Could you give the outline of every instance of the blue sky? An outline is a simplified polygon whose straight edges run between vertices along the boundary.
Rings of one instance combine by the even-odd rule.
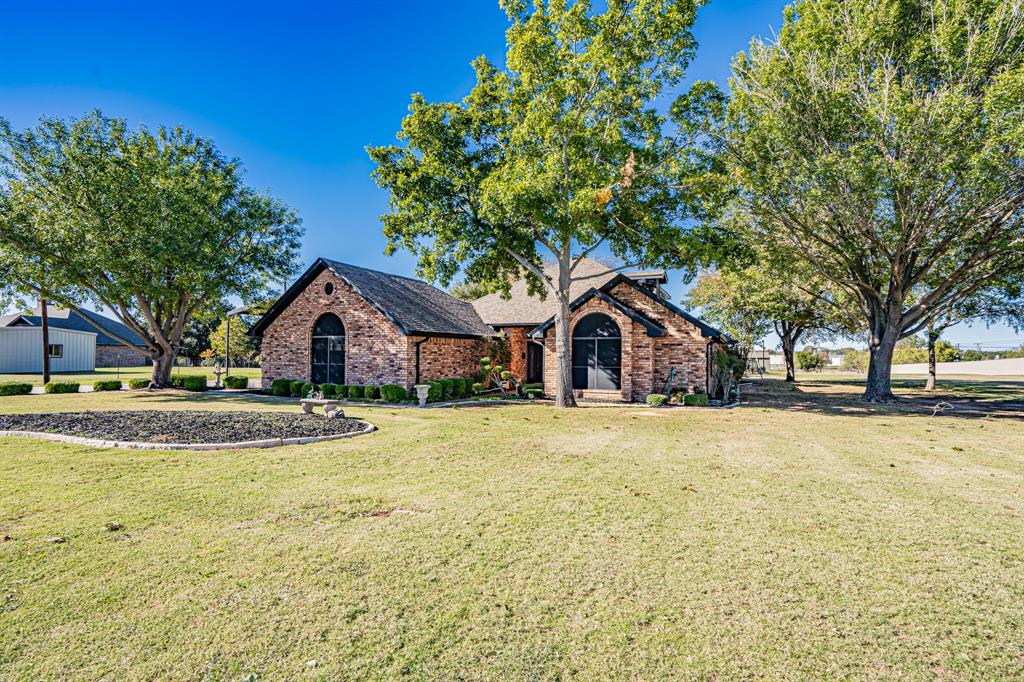
[[[298,210],[307,231],[302,250],[306,263],[321,255],[402,274],[413,274],[414,261],[406,252],[387,258],[378,218],[385,209],[387,196],[372,183],[365,145],[391,143],[413,92],[421,92],[430,100],[461,99],[472,85],[471,59],[483,53],[499,63],[503,58],[506,21],[496,0],[467,0],[352,3],[144,3],[132,2],[70,3],[59,8],[43,3],[0,0],[6,28],[0,46],[0,114],[20,127],[33,125],[41,115],[77,116],[93,108],[151,127],[181,124],[215,140],[224,153],[242,159],[251,185],[271,192]],[[714,0],[701,11],[694,31],[700,45],[689,78],[727,82],[730,58],[755,35],[769,35],[781,22],[782,0]],[[1009,329],[977,327],[952,330],[946,335],[955,342],[1007,345],[1024,341]],[[686,288],[677,275],[671,283],[670,292],[677,301]]]

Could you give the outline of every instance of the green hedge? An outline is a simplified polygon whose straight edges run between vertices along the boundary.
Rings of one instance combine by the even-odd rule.
[[[337,385],[329,383],[325,383],[320,385],[320,391],[322,392],[325,399],[333,399],[337,394]]]
[[[364,388],[364,397],[368,399],[375,400],[381,398],[380,387],[376,385],[369,385]]]
[[[708,395],[701,393],[696,393],[694,394],[689,394],[684,397],[684,404],[688,406],[708,406],[709,402]]]
[[[290,395],[291,387],[291,381],[288,379],[280,378],[272,381],[270,391],[275,396],[282,397],[286,397]]]
[[[208,378],[204,375],[198,376],[190,375],[184,377],[183,386],[184,390],[194,392],[206,391],[208,387]]]
[[[384,401],[392,403],[397,403],[404,400],[409,396],[406,390],[403,386],[392,384],[387,384],[380,387],[380,394]]]
[[[289,395],[292,397],[301,397],[302,395],[303,386],[305,382],[301,381],[291,381],[289,385]]]
[[[23,382],[5,381],[7,382],[0,382],[0,396],[4,396],[27,395],[31,393],[32,389],[32,384]]]
[[[479,382],[474,382],[471,387],[474,394],[481,393],[484,389],[483,384]]]
[[[663,406],[667,401],[667,397],[663,394],[650,394],[646,396],[646,404],[653,406]]]
[[[248,378],[236,375],[234,376],[229,376],[225,377],[224,382],[225,387],[229,389],[248,389]]]
[[[349,385],[347,388],[347,398],[353,400],[361,400],[364,396],[364,387],[360,385]]]
[[[80,387],[80,384],[76,382],[54,382],[52,381],[44,385],[44,392],[50,394],[77,393]]]
[[[151,379],[145,378],[132,378],[128,380],[128,385],[129,389],[136,390],[148,388],[151,382]]]
[[[105,380],[98,380],[93,383],[93,388],[95,392],[108,391],[116,391],[120,390],[122,386],[122,381],[115,379],[107,379]]]
[[[317,385],[307,382],[302,384],[300,397],[304,398],[319,390]]]
[[[543,391],[539,389],[527,389],[525,392],[527,399],[537,399],[543,397]]]
[[[170,377],[170,385],[175,388],[181,389],[185,388],[185,375],[174,375]]]

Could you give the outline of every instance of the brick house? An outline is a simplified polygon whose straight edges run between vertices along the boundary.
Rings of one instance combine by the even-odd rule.
[[[146,355],[123,343],[116,336],[138,346],[145,346],[145,342],[136,332],[120,322],[91,311],[84,310],[80,312],[48,305],[47,310],[49,328],[81,332],[96,333],[95,354],[95,367],[133,367],[149,365],[151,361]],[[41,327],[41,312],[38,305],[32,313],[17,313],[0,317],[0,327]]]
[[[552,392],[555,378],[554,300],[528,296],[525,279],[512,284],[510,300],[495,294],[467,303],[423,282],[320,258],[301,276],[249,332],[262,338],[264,385],[277,378],[301,379],[321,383],[378,384],[393,383],[409,387],[421,381],[471,375],[479,371],[479,359],[497,337],[506,337],[511,355],[510,371],[522,381],[542,383]],[[725,335],[669,302],[662,286],[667,280],[660,269],[617,274],[594,260],[585,260],[576,268],[571,309],[574,390],[583,397],[638,401],[653,392],[664,392],[671,371],[676,369],[676,385],[707,386],[712,346],[731,342]]]

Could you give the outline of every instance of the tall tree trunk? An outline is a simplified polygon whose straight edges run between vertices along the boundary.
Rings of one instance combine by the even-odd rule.
[[[568,303],[562,300],[556,315],[555,325],[556,329],[556,352],[557,372],[555,398],[556,407],[576,407],[576,402],[573,394],[572,385],[571,347],[570,330],[570,312]]]
[[[925,388],[926,392],[935,390],[937,369],[936,350],[936,343],[940,334],[935,332],[934,322],[930,320],[928,326],[927,338],[928,340],[928,376]]]
[[[48,309],[48,301],[44,298],[40,298],[41,333],[42,351],[42,364],[43,384],[50,383],[50,363],[49,340]]]
[[[170,384],[170,377],[174,362],[174,355],[170,353],[162,353],[161,355],[153,359],[153,369],[151,377],[151,384],[157,388],[167,388]]]
[[[898,339],[899,333],[893,325],[887,325],[881,337],[874,343],[870,343],[870,357],[866,385],[862,399],[871,402],[893,402],[897,400],[891,389],[891,370],[893,353]]]
[[[572,388],[572,365],[570,327],[570,301],[571,267],[570,246],[568,242],[563,247],[559,258],[558,279],[558,293],[559,307],[556,313],[556,351],[557,373],[555,403],[557,407],[564,408],[577,407]]]

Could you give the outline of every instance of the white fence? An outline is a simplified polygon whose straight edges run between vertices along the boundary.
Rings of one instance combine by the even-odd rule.
[[[939,377],[951,375],[975,375],[1009,377],[1024,377],[1024,358],[1010,358],[1012,359],[989,360],[957,362],[945,362],[937,363],[937,373]],[[915,363],[914,364],[892,365],[892,375],[923,375],[928,373],[928,363]]]

